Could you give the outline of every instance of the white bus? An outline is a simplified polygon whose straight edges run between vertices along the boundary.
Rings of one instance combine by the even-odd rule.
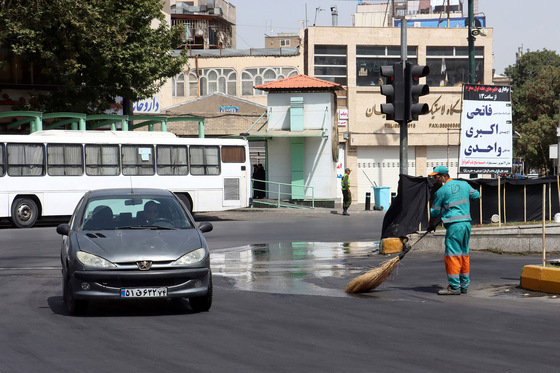
[[[94,189],[132,187],[164,188],[175,192],[192,212],[225,210],[250,206],[251,174],[248,141],[239,139],[180,138],[171,133],[140,131],[77,131],[47,130],[25,135],[0,135],[0,218],[10,218],[16,227],[32,227],[39,217],[71,215],[77,203],[86,191]]]

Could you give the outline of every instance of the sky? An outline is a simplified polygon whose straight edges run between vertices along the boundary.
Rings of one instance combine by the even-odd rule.
[[[534,51],[546,49],[555,51],[560,55],[560,30],[557,25],[560,12],[560,0],[479,0],[478,11],[486,16],[487,26],[494,29],[493,52],[495,57],[493,66],[497,74],[502,74],[507,66],[515,64],[517,50]],[[307,25],[328,26],[332,25],[331,7],[336,6],[338,13],[338,26],[352,26],[352,16],[356,11],[357,0],[227,0],[236,7],[237,25],[237,49],[264,48],[264,34],[275,35],[280,32],[297,32],[307,21]],[[317,8],[324,9],[316,12]]]

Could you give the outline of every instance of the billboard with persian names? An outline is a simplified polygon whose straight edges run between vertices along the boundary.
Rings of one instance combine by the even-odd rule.
[[[512,120],[511,87],[507,86],[481,85],[464,84],[463,89],[463,101],[461,119],[461,138],[459,160],[459,173],[474,174],[493,174],[510,173],[512,168]]]

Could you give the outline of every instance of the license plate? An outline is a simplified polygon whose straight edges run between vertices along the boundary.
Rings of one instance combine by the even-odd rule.
[[[126,289],[122,288],[121,291],[121,298],[144,298],[163,297],[167,297],[167,288],[142,288]]]

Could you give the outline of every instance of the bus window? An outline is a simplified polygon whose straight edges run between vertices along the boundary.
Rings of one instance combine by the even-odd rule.
[[[180,146],[158,145],[157,148],[157,173],[160,175],[188,175],[187,146]]]
[[[219,146],[190,146],[190,155],[191,175],[220,175],[220,169]]]
[[[49,176],[78,176],[83,174],[83,150],[82,145],[56,144],[49,144],[47,147],[47,171]]]
[[[120,171],[119,166],[119,154],[118,145],[86,145],[85,149],[86,169],[86,174],[90,176],[114,176],[119,175]]]
[[[153,147],[145,145],[122,145],[122,161],[123,175],[129,176],[140,175],[155,175],[154,156]]]
[[[222,146],[222,163],[244,163],[246,160],[245,148],[242,146]]]
[[[4,157],[4,144],[0,144],[0,177],[5,175]]]
[[[44,176],[44,148],[42,144],[29,144],[21,143],[15,144],[8,143],[7,148],[8,174],[10,176]]]

